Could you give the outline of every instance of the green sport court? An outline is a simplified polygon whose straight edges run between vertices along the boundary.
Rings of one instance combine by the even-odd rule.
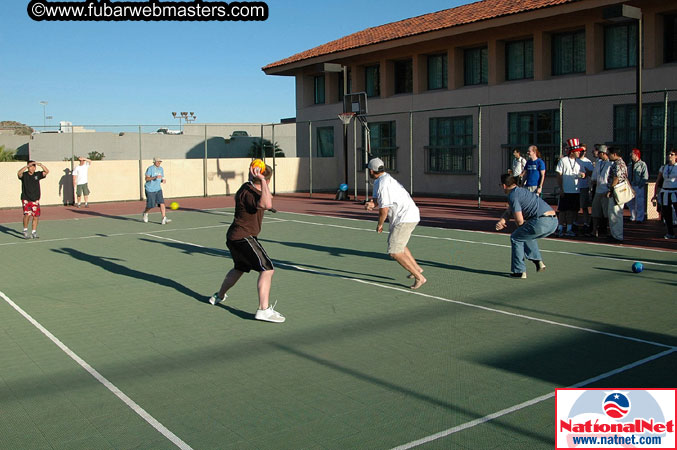
[[[41,221],[39,240],[20,240],[20,223],[2,224],[0,242],[4,265],[0,281],[0,414],[0,447],[10,449],[406,449],[552,449],[555,441],[555,389],[562,387],[675,387],[677,332],[675,321],[676,253],[667,251],[547,239],[539,241],[548,270],[537,274],[530,263],[526,281],[507,278],[510,252],[508,235],[419,226],[409,244],[429,282],[417,291],[410,290],[406,273],[385,254],[386,236],[374,233],[375,221],[282,212],[266,215],[260,239],[276,266],[271,299],[288,319],[283,325],[256,321],[256,274],[245,275],[218,307],[206,303],[232,265],[224,241],[233,209],[184,209],[171,213],[171,224],[141,223],[139,214]],[[634,260],[644,263],[644,272],[635,275],[629,270]]]

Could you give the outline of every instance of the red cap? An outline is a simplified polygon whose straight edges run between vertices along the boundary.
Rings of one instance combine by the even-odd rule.
[[[636,155],[637,157],[637,158],[641,159],[641,151],[639,149],[635,148],[632,150],[632,154]]]

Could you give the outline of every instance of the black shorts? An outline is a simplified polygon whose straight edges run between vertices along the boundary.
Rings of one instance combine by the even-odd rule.
[[[580,194],[576,193],[565,193],[564,196],[559,198],[558,211],[569,211],[578,212],[580,208]]]
[[[234,268],[242,272],[249,272],[253,270],[260,272],[268,270],[275,270],[272,262],[256,237],[250,236],[241,240],[227,240],[226,244],[230,252],[234,262]]]

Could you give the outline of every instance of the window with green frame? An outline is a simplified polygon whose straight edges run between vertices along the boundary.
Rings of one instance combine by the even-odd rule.
[[[478,47],[480,48],[464,49],[464,85],[473,85],[488,84],[488,47]]]
[[[397,61],[394,62],[394,82],[395,94],[409,93],[413,93],[413,64],[411,59],[407,60]]]
[[[637,62],[637,24],[633,22],[619,24],[606,26],[604,30],[604,70],[632,67],[636,66]]]
[[[473,140],[473,116],[460,116],[458,117],[449,117],[429,118],[429,144],[426,148],[425,163],[425,172],[430,173],[467,174],[473,173],[474,169],[473,154],[474,149]]]
[[[334,157],[334,127],[317,127],[317,157]]]
[[[663,152],[665,107],[663,103],[644,103],[642,107],[642,158],[646,163],[651,174],[656,174],[659,168],[664,162]],[[613,145],[621,149],[624,157],[627,162],[631,151],[636,145],[637,115],[637,109],[635,104],[628,104],[624,105],[614,105],[613,140]],[[677,102],[668,102],[668,112],[667,149],[674,148],[677,144]]]
[[[314,104],[325,104],[325,79],[324,75],[319,75],[314,77]]]
[[[379,66],[377,65],[365,67],[365,91],[368,97],[373,97],[380,96],[380,81]]]
[[[552,75],[563,75],[577,73],[584,73],[586,70],[586,49],[585,30],[556,34],[552,36]]]
[[[397,157],[396,134],[396,121],[386,121],[384,122],[378,122],[368,123],[370,138],[370,147],[371,157],[377,157],[383,160],[386,169],[390,171],[397,171]],[[365,135],[363,127],[362,138],[363,147],[365,143]],[[361,154],[364,160],[364,149]]]
[[[672,14],[664,16],[664,63],[677,62],[677,14]]]
[[[507,42],[505,46],[506,70],[506,80],[516,80],[533,78],[533,39]]]
[[[427,57],[428,88],[428,90],[444,89],[448,87],[448,58],[446,52],[445,54],[431,55]]]
[[[529,111],[508,113],[508,143],[504,146],[506,167],[510,167],[512,152],[517,147],[524,155],[529,145],[536,145],[541,153],[541,158],[545,163],[547,173],[553,173],[560,155],[561,140],[559,130],[559,110],[553,110]]]

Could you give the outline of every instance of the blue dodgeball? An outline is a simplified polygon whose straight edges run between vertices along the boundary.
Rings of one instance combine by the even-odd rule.
[[[632,266],[632,272],[635,273],[641,273],[643,270],[643,264],[639,262],[635,262]]]
[[[348,185],[345,183],[344,183],[339,186],[340,191],[343,191],[344,192],[348,190]]]

